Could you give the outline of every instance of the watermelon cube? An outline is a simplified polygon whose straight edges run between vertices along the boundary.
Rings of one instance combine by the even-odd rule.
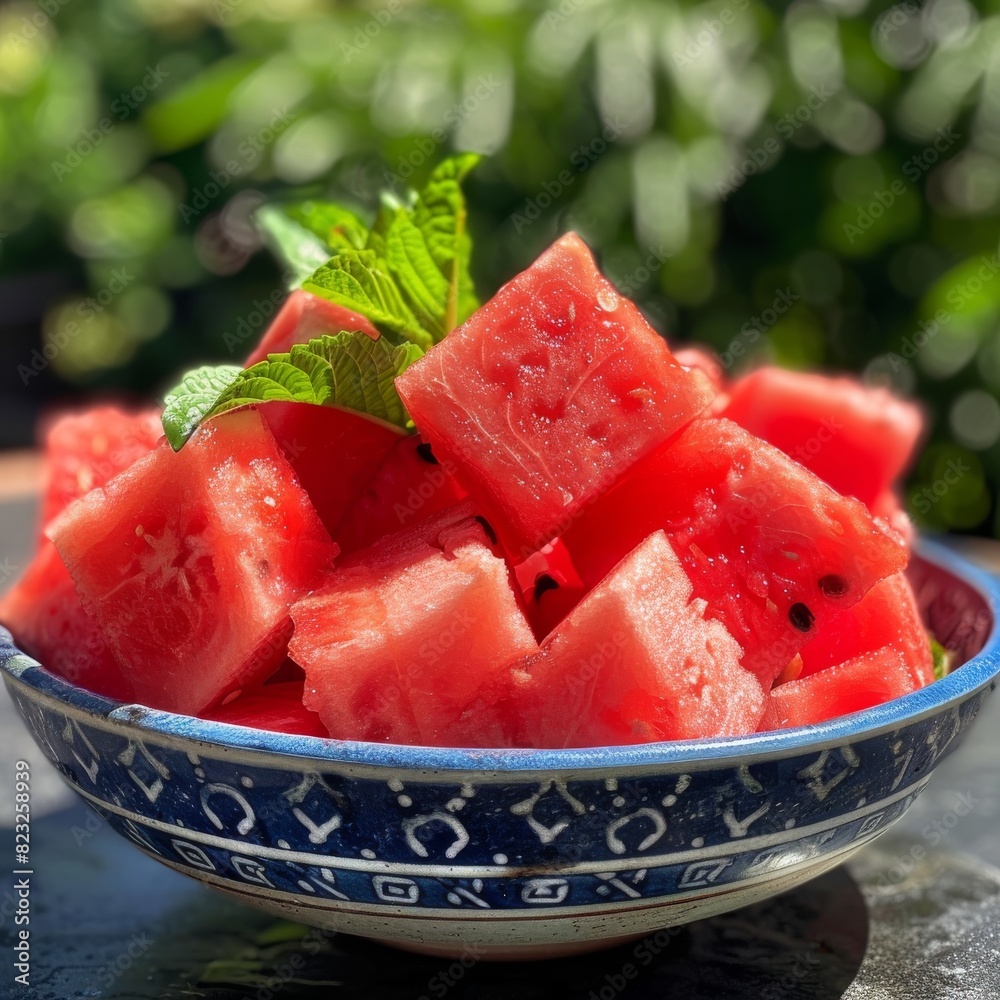
[[[175,454],[165,443],[105,485],[69,508],[52,527],[52,536],[88,615],[97,623],[137,701],[165,710],[195,714],[273,672],[284,658],[290,629],[289,604],[316,585],[338,552],[258,412],[247,410],[222,416],[203,427],[181,452]]]
[[[292,291],[263,337],[244,362],[246,368],[266,359],[269,354],[288,353],[293,345],[307,342],[327,334],[335,334],[342,331],[361,331],[378,340],[379,331],[363,316],[328,300],[299,289]]]
[[[460,502],[467,494],[454,477],[455,466],[451,461],[439,462],[429,445],[418,434],[398,441],[350,506],[332,533],[345,555],[367,547],[384,537],[416,524]]]
[[[259,407],[260,413],[313,504],[328,532],[335,537],[335,530],[376,471],[395,447],[407,440],[403,432],[394,426],[353,411],[337,407],[284,401],[271,401]]]
[[[304,685],[301,680],[270,685],[244,692],[233,700],[206,713],[203,717],[210,720],[272,732],[321,737],[327,737],[328,733],[317,715],[306,708],[303,703]]]
[[[923,418],[917,406],[899,399],[884,388],[865,386],[856,379],[790,371],[766,366],[737,380],[731,388],[730,400],[722,415],[784,451],[841,493],[856,497],[871,508],[884,490],[888,490],[909,464],[923,429]]]
[[[521,741],[533,747],[583,747],[742,734],[755,731],[764,709],[765,694],[757,678],[740,664],[743,650],[720,622],[705,617],[705,602],[694,598],[691,583],[663,531],[650,535],[599,584],[549,636],[538,653],[516,668],[513,704],[521,726]]]
[[[108,697],[123,701],[134,700],[130,677],[120,669],[97,624],[85,612],[71,578],[54,545],[49,539],[43,539],[37,553],[21,578],[0,600],[0,620],[11,632],[18,645],[54,673],[68,681]]]
[[[770,729],[815,724],[844,715],[863,710],[907,694],[920,688],[900,651],[886,646],[803,678],[779,685],[771,691],[768,715]]]
[[[478,716],[478,708],[509,676],[509,664],[536,650],[536,643],[515,597],[504,560],[496,554],[483,527],[465,503],[386,539],[342,563],[325,588],[293,605],[294,632],[289,653],[306,671],[305,703],[337,738],[443,746],[503,746],[512,737]]]
[[[164,435],[158,410],[153,409],[131,412],[112,406],[100,406],[77,412],[67,413],[53,420],[45,431],[44,476],[41,522],[44,530],[74,500],[105,483],[153,449]]]
[[[523,598],[523,606],[536,636],[541,640],[551,632],[583,598],[587,591],[564,543],[559,539],[555,539],[514,567],[514,575]]]
[[[422,434],[431,442],[438,459],[454,461],[457,477],[497,529],[509,550],[526,555],[542,547],[637,460],[675,433],[708,405],[713,393],[703,373],[678,366],[663,339],[651,329],[633,303],[619,295],[598,270],[586,245],[574,233],[557,240],[533,265],[512,280],[466,322],[395,380],[397,388]]]
[[[934,681],[933,660],[929,640],[911,587],[904,573],[896,573],[875,585],[859,602],[835,615],[801,650],[803,678],[881,648],[890,648],[900,653],[916,685],[922,687]]]
[[[745,651],[744,662],[768,689],[787,664],[837,613],[857,602],[876,582],[903,569],[908,553],[900,537],[878,525],[861,502],[837,494],[816,476],[777,449],[727,420],[711,418],[695,421],[661,449],[634,468],[617,487],[590,507],[564,538],[583,580],[592,586],[653,530],[664,529],[693,583],[695,595],[709,602],[709,614],[721,621]]]

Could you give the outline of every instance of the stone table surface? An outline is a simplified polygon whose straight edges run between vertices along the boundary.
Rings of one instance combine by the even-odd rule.
[[[611,1000],[617,996],[698,1000],[996,1000],[1000,995],[1000,697],[990,698],[963,749],[946,760],[903,821],[846,865],[798,889],[744,910],[692,924],[664,944],[658,938],[581,958],[530,964],[456,964],[411,956],[343,935],[303,944],[302,931],[222,898],[194,881],[157,864],[118,838],[65,787],[35,747],[0,689],[0,839],[12,847],[14,761],[32,762],[34,867],[33,982],[29,989],[13,984],[8,875],[0,896],[0,999],[56,1000],[202,997],[211,1000],[270,1000],[277,997],[449,998],[456,1000],[546,999]],[[5,585],[28,560],[35,510],[29,470],[0,480],[0,584]],[[1000,544],[965,541],[968,554],[1000,572]],[[626,966],[638,967],[637,979],[624,978]]]

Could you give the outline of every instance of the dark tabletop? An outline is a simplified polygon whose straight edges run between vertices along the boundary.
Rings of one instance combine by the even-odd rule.
[[[690,1000],[836,1000],[997,1000],[1000,996],[1000,697],[990,698],[967,744],[941,764],[928,788],[900,823],[846,865],[783,896],[623,947],[580,958],[529,964],[454,963],[402,954],[355,938],[312,932],[242,907],[145,857],[113,833],[63,785],[26,734],[4,693],[0,698],[0,833],[13,859],[13,763],[22,758],[32,763],[33,852],[32,986],[25,988],[12,981],[14,928],[7,904],[13,878],[7,875],[0,904],[0,997],[50,1000],[205,997],[211,1000],[271,1000],[278,997],[448,998],[452,1000],[671,998]],[[0,580],[24,565],[31,542],[34,502],[24,497],[0,505]],[[990,543],[976,543],[968,554],[1000,568],[999,550]]]

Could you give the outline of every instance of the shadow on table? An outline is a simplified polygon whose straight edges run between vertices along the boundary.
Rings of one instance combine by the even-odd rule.
[[[309,930],[244,907],[155,862],[122,841],[89,808],[76,806],[36,822],[33,834],[33,996],[39,1000],[97,997],[113,1000],[202,997],[206,1000],[258,1000],[340,997],[476,1000],[550,1000],[612,1000],[623,993],[635,999],[674,996],[692,1000],[751,997],[755,1000],[839,1000],[860,968],[869,937],[865,901],[851,876],[841,868],[785,894],[729,914],[653,934],[636,943],[582,957],[547,962],[504,964],[478,962],[472,952],[456,961],[410,955],[357,938]],[[0,920],[0,948],[12,946],[14,927]],[[0,997],[25,996],[4,984],[0,985]]]

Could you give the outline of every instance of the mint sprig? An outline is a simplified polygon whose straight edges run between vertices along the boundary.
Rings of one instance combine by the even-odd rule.
[[[343,250],[315,271],[302,285],[304,290],[348,308],[370,320],[378,330],[395,342],[409,341],[423,348],[429,348],[435,342],[432,334],[424,328],[407,303],[387,264],[372,250]]]
[[[242,371],[232,366],[205,367],[189,373],[167,397],[162,423],[171,446],[178,451],[202,422],[233,409],[274,399],[346,407],[405,427],[409,420],[392,380],[478,308],[470,274],[471,245],[462,183],[480,157],[467,153],[445,161],[434,170],[422,191],[383,195],[380,209],[370,227],[356,212],[332,202],[313,200],[261,207],[254,218],[267,244],[285,265],[291,276],[291,285],[342,306],[367,319],[382,336],[375,342],[359,331],[337,331]]]
[[[201,423],[229,411],[269,401],[286,401],[347,408],[404,428],[410,419],[394,386],[394,379],[424,354],[422,350],[411,342],[393,346],[385,337],[375,340],[360,331],[345,331],[293,346],[289,353],[269,355],[268,359],[242,371],[226,365],[189,374],[169,396],[163,422],[169,444],[179,451]]]
[[[267,243],[293,275],[293,285],[356,310],[393,340],[409,340],[425,348],[439,341],[479,307],[470,273],[471,241],[467,228],[467,209],[461,184],[480,159],[476,154],[464,154],[441,162],[421,191],[398,196],[385,191],[377,217],[369,228],[355,212],[334,203],[316,200],[264,206],[255,217]]]

